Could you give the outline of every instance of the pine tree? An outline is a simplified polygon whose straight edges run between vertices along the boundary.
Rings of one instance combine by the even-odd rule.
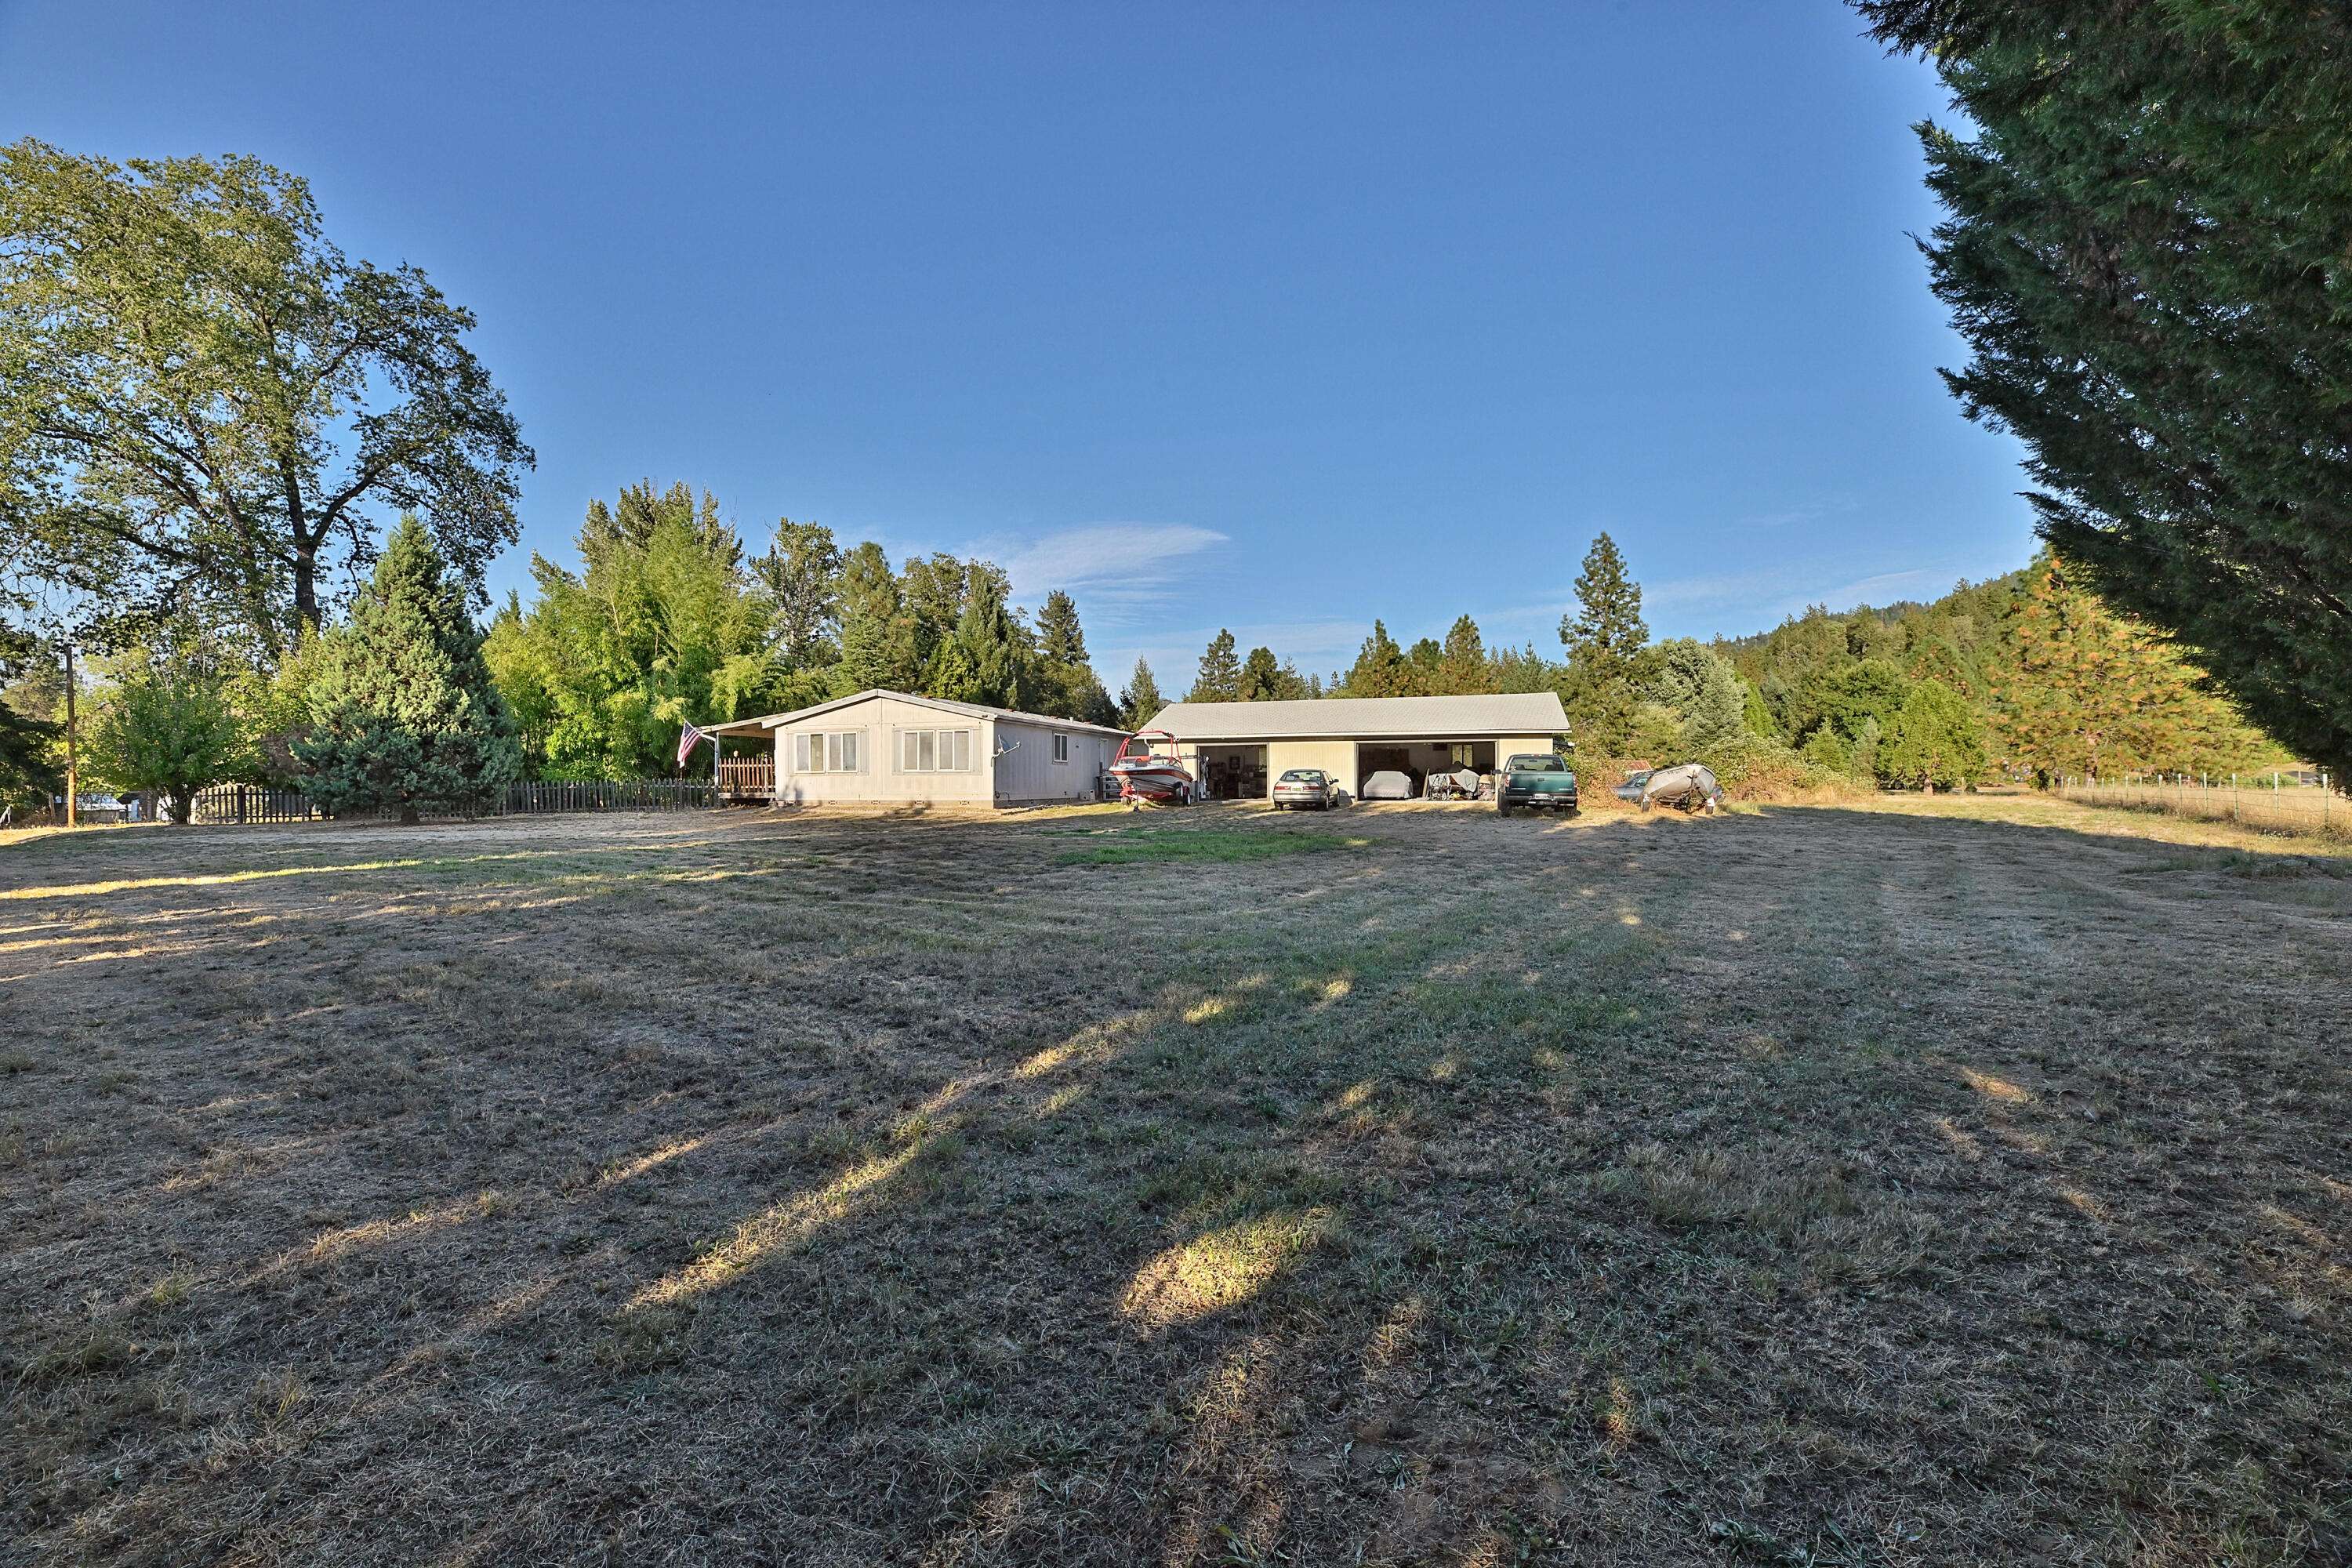
[[[1153,673],[1145,660],[1139,657],[1128,683],[1119,695],[1120,724],[1131,731],[1146,726],[1167,704],[1158,687]]]
[[[1230,630],[1222,629],[1208,646],[1201,658],[1195,681],[1186,699],[1192,701],[1234,701],[1241,699],[1241,663],[1236,651],[1236,642]]]
[[[1568,660],[1565,699],[1579,742],[1596,755],[1622,755],[1632,739],[1638,659],[1649,637],[1641,612],[1641,589],[1631,578],[1611,535],[1602,531],[1591,546],[1574,586],[1580,608],[1573,616],[1564,616],[1559,630]]]
[[[892,624],[887,616],[869,604],[854,605],[844,619],[839,658],[832,670],[831,691],[837,698],[873,689],[898,689],[892,643]]]
[[[1432,690],[1437,694],[1460,695],[1494,692],[1498,689],[1498,682],[1475,621],[1466,614],[1459,616],[1447,632]]]
[[[1876,756],[1880,776],[1933,793],[1934,789],[1963,787],[1984,776],[1989,765],[1982,728],[1964,697],[1931,679],[1916,683],[1889,723]]]
[[[961,614],[950,637],[942,643],[932,668],[929,694],[1008,709],[1023,709],[1032,687],[1025,640],[1008,606],[1006,581],[996,569],[976,561],[970,564]]]
[[[412,515],[395,528],[372,578],[354,602],[350,623],[325,640],[309,697],[313,729],[293,749],[304,767],[303,791],[331,812],[397,806],[403,822],[415,822],[424,807],[478,809],[520,773],[520,752],[507,709],[493,684],[461,585],[451,581],[428,532]]]
[[[789,669],[822,660],[839,626],[842,556],[830,528],[779,519],[769,552],[751,562],[751,574],[764,592],[772,623],[773,653]]]
[[[2003,650],[1990,679],[1994,728],[2009,762],[2044,781],[2057,775],[2113,776],[2130,770],[2250,771],[2274,758],[2276,751],[2224,701],[2200,689],[2195,672],[2147,626],[2112,611],[2078,584],[2072,565],[2045,552],[2033,565],[2003,625]]]
[[[1048,663],[1063,666],[1082,666],[1089,661],[1077,609],[1070,595],[1058,589],[1049,593],[1038,615],[1039,655]]]
[[[1402,649],[1387,631],[1383,623],[1376,619],[1371,633],[1365,640],[1353,665],[1341,679],[1344,696],[1354,698],[1381,698],[1410,694],[1412,676]]]
[[[1242,701],[1273,700],[1283,695],[1284,678],[1282,667],[1269,647],[1261,646],[1253,648],[1242,665],[1238,679],[1238,695]]]
[[[1087,722],[1116,725],[1118,710],[1091,666],[1076,606],[1069,595],[1058,590],[1049,593],[1038,616],[1038,710]]]

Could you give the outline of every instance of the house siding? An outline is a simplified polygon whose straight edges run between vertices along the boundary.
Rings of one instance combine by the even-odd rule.
[[[1097,780],[1119,749],[1120,738],[1054,725],[1050,720],[995,720],[994,799],[998,804],[1091,800],[1097,798]],[[1068,759],[1065,763],[1053,762],[1053,738],[1057,732],[1068,737]]]
[[[777,729],[776,800],[782,804],[919,803],[989,805],[992,803],[991,721],[888,698],[878,697]],[[898,737],[907,730],[970,730],[973,732],[971,767],[964,772],[903,772]],[[793,766],[795,734],[854,731],[860,733],[862,769],[855,773],[797,772]]]

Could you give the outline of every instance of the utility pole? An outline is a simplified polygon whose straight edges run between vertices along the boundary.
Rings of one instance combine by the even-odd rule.
[[[78,826],[78,748],[75,644],[69,636],[65,641],[67,778],[66,794],[66,824],[69,828]]]

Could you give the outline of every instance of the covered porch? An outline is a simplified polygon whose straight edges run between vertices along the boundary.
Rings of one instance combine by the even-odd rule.
[[[764,804],[774,800],[776,782],[775,731],[760,720],[754,719],[705,728],[714,748],[713,776],[721,804],[755,802]]]

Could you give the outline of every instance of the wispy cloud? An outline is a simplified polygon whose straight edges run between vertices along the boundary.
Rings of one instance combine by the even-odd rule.
[[[1012,546],[1003,561],[1019,597],[1035,599],[1055,589],[1133,602],[1160,598],[1181,574],[1180,563],[1227,542],[1227,536],[1213,530],[1189,524],[1122,521],[1090,524],[1053,532]]]

